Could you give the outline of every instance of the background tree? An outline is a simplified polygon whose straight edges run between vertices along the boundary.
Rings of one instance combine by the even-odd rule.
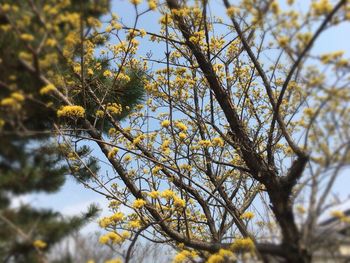
[[[164,2],[149,1],[141,6],[139,0],[130,0],[135,13],[132,25],[123,24],[124,20],[113,13],[104,28],[95,19],[82,23],[81,15],[69,16],[72,23],[78,25],[67,34],[59,27],[60,21],[37,3],[36,22],[44,30],[34,37],[28,26],[14,23],[15,14],[7,15],[11,32],[28,31],[27,35],[17,35],[23,45],[39,47],[43,37],[48,33],[55,44],[53,52],[65,63],[63,67],[50,70],[32,60],[22,60],[23,69],[39,80],[44,87],[41,91],[54,102],[46,106],[57,113],[58,120],[53,130],[73,173],[83,168],[90,179],[90,187],[109,198],[113,215],[100,219],[100,226],[109,231],[99,239],[101,243],[112,245],[130,244],[124,261],[129,262],[136,240],[141,237],[160,243],[167,243],[180,251],[173,260],[179,262],[201,259],[211,262],[230,262],[248,256],[268,262],[272,260],[284,262],[309,262],[322,241],[316,236],[318,219],[325,209],[331,204],[329,196],[341,170],[349,165],[349,65],[342,52],[319,54],[312,49],[322,32],[349,20],[349,8],[346,0],[331,2],[327,0],[314,1],[297,13],[295,2],[242,0],[231,4],[225,0],[220,7],[222,18],[215,16],[210,1],[188,1],[168,0]],[[96,170],[89,168],[89,164],[76,148],[93,140],[105,157],[95,156],[103,163],[107,161],[114,173],[105,175]],[[146,88],[146,105],[135,105],[132,112],[114,92],[133,80],[137,82],[133,87]],[[160,19],[160,30],[140,29],[141,20],[151,12],[157,12]],[[4,108],[20,113],[20,107],[27,99],[11,94],[0,102]],[[139,45],[145,35],[150,35],[154,50],[162,50],[166,53],[156,52],[140,56]],[[101,58],[111,62],[108,68],[102,68]],[[5,126],[17,119],[12,116],[5,120]],[[344,214],[337,213],[339,220],[349,220]],[[128,114],[123,122],[119,121],[125,110]],[[150,62],[156,64],[154,71],[147,67]],[[129,72],[133,72],[134,78],[129,78]],[[35,52],[37,59],[43,55]]]
[[[125,255],[128,247],[126,246],[116,249],[113,245],[109,246],[103,245],[99,241],[101,234],[99,231],[94,233],[85,234],[79,233],[74,233],[70,238],[56,246],[52,251],[48,257],[51,262],[56,262],[57,258],[62,258],[62,254],[68,255],[64,257],[70,260],[66,262],[87,262],[102,263],[121,255]],[[143,240],[144,241],[138,243],[133,252],[132,258],[133,258],[132,262],[139,263],[146,262],[163,263],[170,261],[174,254],[168,247]]]
[[[35,192],[43,192],[48,193],[57,192],[65,182],[65,178],[69,171],[68,166],[63,163],[62,150],[49,138],[49,134],[45,134],[46,130],[53,127],[54,123],[57,119],[56,112],[45,105],[51,101],[39,90],[42,86],[40,80],[33,76],[33,72],[22,70],[24,61],[34,59],[39,65],[47,70],[63,66],[63,61],[55,54],[41,48],[34,50],[32,46],[26,46],[14,36],[20,34],[22,38],[32,38],[24,32],[12,32],[8,14],[17,15],[22,9],[22,20],[14,23],[25,25],[35,34],[31,37],[35,38],[40,35],[35,14],[37,5],[40,1],[1,1],[2,12],[0,18],[1,33],[0,42],[0,87],[1,85],[0,96],[10,98],[1,101],[2,107],[0,124],[1,128],[0,169],[0,208],[1,216],[0,225],[1,229],[0,238],[0,258],[5,262],[37,262],[46,260],[43,252],[48,251],[52,246],[73,232],[77,231],[96,215],[97,207],[91,207],[87,213],[81,216],[64,218],[60,213],[49,210],[36,209],[27,205],[16,208],[10,207],[11,201],[19,195]],[[64,10],[58,27],[62,34],[67,34],[73,26],[69,20],[62,19],[65,14],[74,15],[81,7],[79,1],[67,2],[62,1],[56,5]],[[108,10],[108,1],[99,1],[99,5],[92,1],[89,5],[85,3],[84,7],[87,17],[97,18]],[[57,16],[58,9],[52,5],[56,1],[47,1],[45,8],[53,16]],[[53,41],[46,35],[41,41],[52,48]],[[35,52],[42,52],[41,60],[35,57]],[[43,131],[43,133],[31,134],[30,130]],[[36,96],[41,96],[41,101],[35,99]],[[91,166],[96,167],[92,159]],[[12,121],[4,123],[4,119]],[[81,177],[84,171],[79,171]],[[81,148],[80,154],[84,154]],[[88,149],[84,149],[86,155]],[[24,100],[25,95],[28,99]]]

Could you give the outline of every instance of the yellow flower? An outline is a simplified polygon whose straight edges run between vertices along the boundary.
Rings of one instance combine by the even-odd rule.
[[[234,258],[235,256],[233,252],[229,250],[224,249],[220,249],[218,253],[220,255],[224,257],[230,258]]]
[[[124,239],[126,239],[130,238],[131,235],[129,231],[124,231],[121,233],[121,237]]]
[[[212,255],[208,258],[207,263],[220,263],[227,262],[230,258],[230,263],[232,260],[236,260],[236,258],[233,252],[229,250],[224,249],[220,249],[218,253]]]
[[[188,128],[187,127],[184,123],[180,122],[176,122],[175,125],[175,126],[181,130],[181,131],[186,132]]]
[[[111,218],[107,217],[105,217],[101,219],[100,218],[99,223],[100,227],[105,228],[111,224],[112,222]]]
[[[57,43],[57,41],[55,39],[49,38],[46,40],[46,45],[50,47],[54,47]]]
[[[139,5],[142,1],[143,0],[129,0],[130,2],[131,3],[135,5]]]
[[[231,249],[234,251],[250,251],[254,250],[255,246],[253,241],[249,238],[239,238],[234,241],[235,242],[231,245]]]
[[[105,235],[109,238],[108,239],[112,241],[112,243],[117,244],[119,244],[123,242],[124,241],[122,237],[118,234],[114,232],[110,232]]]
[[[14,110],[19,110],[21,108],[21,104],[17,100],[12,97],[8,97],[10,98],[5,98],[0,101],[0,106],[6,107],[10,108]]]
[[[131,161],[132,159],[131,155],[130,154],[126,154],[124,158],[124,161],[127,162]]]
[[[53,84],[49,84],[40,89],[39,93],[41,94],[39,95],[45,95],[57,89],[56,88]]]
[[[305,209],[302,205],[298,205],[296,208],[298,212],[298,213],[303,214],[307,211]]]
[[[205,147],[209,147],[213,144],[208,140],[201,140],[197,143],[201,146]]]
[[[0,5],[1,10],[4,12],[9,12],[11,8],[12,7],[8,4],[7,3]]]
[[[186,204],[185,200],[184,200],[180,198],[175,196],[174,199],[174,206],[177,208],[183,208],[187,205]]]
[[[106,235],[104,235],[99,238],[99,242],[102,244],[104,244],[108,243],[109,239],[110,238]]]
[[[162,166],[158,165],[156,166],[152,169],[152,173],[155,174],[157,174],[162,168]]]
[[[333,217],[340,219],[344,217],[345,217],[345,215],[343,211],[335,210],[336,211],[332,211],[331,214]]]
[[[125,215],[121,212],[117,212],[111,216],[110,217],[111,220],[115,222],[118,222],[123,220],[124,216]]]
[[[158,198],[160,193],[158,192],[160,191],[153,191],[147,194],[149,195],[149,196],[154,199]]]
[[[140,228],[141,227],[141,223],[140,220],[132,220],[134,221],[130,221],[128,224],[129,227],[132,228]]]
[[[165,128],[169,127],[170,125],[170,121],[169,120],[165,120],[161,122],[161,126]]]
[[[190,259],[194,259],[197,256],[196,253],[188,250],[183,250],[180,252],[174,257],[173,262],[174,263],[180,263],[187,262],[189,258]]]
[[[119,149],[115,147],[111,149],[108,153],[108,157],[109,159],[114,158],[117,153],[118,153]]]
[[[223,256],[216,254],[214,254],[210,256],[206,262],[207,263],[223,263],[225,259]]]
[[[311,6],[313,10],[315,15],[317,16],[326,14],[332,11],[333,7],[329,0],[320,0],[317,2],[313,2]]]
[[[189,41],[195,44],[199,44],[204,37],[205,36],[205,32],[203,31],[197,31],[199,32],[194,32],[192,36],[189,39]]]
[[[167,149],[168,147],[169,149],[170,141],[171,140],[164,140],[161,146],[161,148],[163,151]]]
[[[241,219],[245,219],[249,220],[253,218],[254,217],[254,213],[249,211],[245,212],[240,216]]]
[[[25,98],[21,93],[17,92],[13,92],[12,94],[11,92],[11,97],[17,101],[19,102],[23,102]]]
[[[111,71],[110,70],[106,70],[103,72],[103,76],[107,77],[111,77],[113,75]]]
[[[289,41],[290,41],[288,37],[284,36],[282,36],[277,39],[278,44],[282,47],[286,47],[288,45]]]
[[[314,114],[314,109],[310,108],[305,108],[304,110],[304,114],[310,117],[311,116]]]
[[[60,109],[57,112],[57,116],[60,117],[78,118],[83,118],[85,114],[85,110],[83,107],[76,105],[71,105],[67,106],[64,106]]]
[[[89,76],[92,76],[94,73],[94,71],[90,68],[88,68],[87,72]]]
[[[133,203],[133,208],[139,209],[143,207],[146,203],[143,199],[136,199]]]
[[[182,140],[186,139],[187,135],[185,133],[181,132],[179,134],[179,138]]]
[[[95,114],[97,118],[103,118],[104,116],[104,111],[100,110],[97,110]]]
[[[24,33],[20,35],[20,39],[25,40],[23,41],[27,41],[29,42],[34,40],[34,36],[30,34]]]
[[[162,197],[169,200],[170,199],[174,198],[175,194],[172,190],[168,189],[166,190],[161,193],[161,197]]]
[[[144,140],[146,136],[143,134],[140,135],[133,139],[133,144],[135,145],[139,144],[142,140]]]
[[[214,137],[216,138],[213,138],[212,142],[214,146],[218,146],[222,147],[224,146],[224,142],[222,138],[218,137]]]
[[[239,8],[232,6],[231,5],[228,9],[227,7],[226,14],[231,17],[232,16],[236,15],[239,11]]]
[[[110,112],[112,114],[117,114],[117,115],[121,113],[122,111],[122,105],[117,103],[112,103],[108,104],[106,108],[108,112]]]
[[[278,15],[280,13],[280,9],[279,5],[277,1],[273,1],[271,4],[271,9],[274,14]]]
[[[39,249],[43,249],[47,247],[47,245],[44,241],[40,240],[36,240],[33,242],[33,246]]]
[[[148,5],[151,10],[155,10],[156,9],[157,5],[156,1],[152,0],[148,0]]]
[[[119,259],[116,259],[106,260],[105,263],[122,263],[122,260],[118,258]]]

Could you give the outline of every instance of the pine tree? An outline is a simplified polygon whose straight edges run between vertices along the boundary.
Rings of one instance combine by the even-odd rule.
[[[29,13],[29,19],[33,21],[32,32],[42,33],[37,23],[39,18],[36,12],[46,11],[56,15],[54,8],[45,10],[46,6],[54,7],[57,1],[1,1],[0,24],[1,29],[0,40],[0,98],[1,102],[0,117],[0,134],[1,138],[0,157],[0,259],[6,262],[38,262],[45,261],[44,253],[62,239],[80,228],[97,213],[97,207],[91,206],[83,216],[65,217],[59,213],[48,209],[37,209],[28,205],[15,209],[10,206],[12,199],[19,195],[36,192],[52,193],[58,191],[64,183],[69,170],[64,161],[66,157],[65,149],[56,145],[50,138],[50,131],[54,128],[53,124],[57,119],[56,112],[47,105],[56,103],[41,89],[44,85],[37,68],[37,64],[46,64],[53,69],[64,71],[64,61],[47,52],[44,60],[36,61],[35,56],[20,42],[15,38],[18,33],[7,29],[10,25],[7,9],[9,8],[16,14],[16,9],[25,10]],[[109,1],[80,1],[61,1],[55,6],[68,14],[81,14],[82,23],[86,24],[91,20],[104,14],[109,8]],[[125,107],[132,108],[143,97],[142,86],[131,90],[130,86],[137,86],[137,80],[132,76],[138,72],[129,71],[132,81],[124,87],[115,90],[115,96],[110,96],[110,103],[118,98]],[[78,150],[80,158],[87,158],[88,168],[96,172],[98,168],[94,159],[88,157],[89,149],[85,147]],[[74,26],[65,20],[59,26],[62,42]],[[88,180],[89,176],[86,167],[77,169],[75,175],[78,180]],[[84,96],[78,96],[77,103],[88,105],[94,102],[85,100]],[[101,60],[101,72],[108,67],[108,62]],[[35,96],[42,96],[47,104],[36,101]],[[23,70],[24,63],[28,63],[33,71]],[[77,58],[80,51],[78,45],[75,50]],[[19,20],[19,23],[29,23],[29,21]],[[109,79],[104,77],[107,88]],[[29,37],[23,31],[22,38]],[[127,115],[124,111],[119,120]],[[102,131],[104,129],[103,122],[101,122]]]

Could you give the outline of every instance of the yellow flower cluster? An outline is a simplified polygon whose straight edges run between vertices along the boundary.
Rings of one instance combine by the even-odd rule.
[[[112,77],[113,75],[113,74],[110,70],[106,70],[103,72],[103,76],[106,77]]]
[[[124,220],[124,214],[121,212],[116,212],[116,213],[108,217],[103,217],[103,218],[99,220],[99,224],[101,228],[105,228],[109,226],[114,225]]]
[[[154,199],[158,198],[160,194],[159,191],[152,191],[148,193],[148,197],[149,196],[153,199]]]
[[[331,214],[334,217],[341,221],[346,223],[350,223],[350,217],[346,216],[346,215],[343,211],[335,210],[336,211],[332,211]]]
[[[205,35],[205,32],[203,31],[197,31],[199,32],[194,32],[190,38],[189,37],[189,41],[195,44],[200,44],[203,39]]]
[[[146,201],[142,199],[136,199],[133,203],[132,207],[136,209],[139,209],[145,206],[146,205]]]
[[[140,143],[140,142],[146,138],[146,135],[144,134],[142,134],[133,139],[133,144],[136,145]]]
[[[253,240],[249,238],[239,238],[234,241],[235,242],[231,245],[231,249],[234,251],[241,251],[252,252],[254,250],[255,246]]]
[[[186,204],[185,200],[182,199],[176,196],[174,198],[174,203],[173,203],[176,209],[177,208],[183,208],[187,205]]]
[[[231,260],[236,260],[236,258],[233,252],[229,250],[224,249],[220,249],[218,253],[211,255],[206,262],[207,263],[223,263],[228,261],[229,259],[231,263]]]
[[[109,159],[114,158],[117,153],[118,153],[119,149],[115,147],[111,149],[108,153],[108,157]]]
[[[56,88],[53,84],[49,84],[41,88],[39,92],[41,94],[39,95],[44,95],[48,94],[53,91],[57,89]]]
[[[324,15],[332,11],[333,7],[333,6],[329,0],[320,0],[317,2],[313,2],[311,6],[313,10],[315,15],[317,16]]]
[[[249,220],[253,218],[254,217],[254,213],[249,211],[245,212],[240,216],[241,219],[245,219]]]
[[[131,3],[135,5],[139,5],[142,1],[143,0],[129,0],[130,2]]]
[[[36,240],[33,242],[33,246],[39,249],[43,249],[47,247],[47,243],[41,240]]]
[[[14,110],[20,110],[22,105],[21,103],[25,100],[25,98],[21,93],[17,92],[12,92],[14,93],[11,93],[10,97],[5,98],[0,101],[0,106],[6,107],[11,109]]]
[[[125,231],[120,234],[119,234],[115,232],[108,232],[107,234],[103,235],[99,238],[99,242],[102,244],[106,244],[110,242],[110,243],[115,244],[120,244],[130,237],[130,233],[127,231]]]
[[[165,199],[169,200],[175,197],[175,194],[172,190],[168,189],[166,190],[161,193],[161,197],[165,198]]]
[[[104,111],[100,110],[97,110],[95,114],[97,118],[103,118],[104,116]]]
[[[67,105],[69,106],[64,106],[60,109],[57,112],[57,116],[60,117],[78,118],[83,118],[85,114],[85,110],[83,107],[76,105]]]
[[[180,130],[183,132],[186,132],[188,128],[184,123],[180,122],[175,122],[175,126]]]
[[[186,207],[186,202],[175,194],[172,190],[168,189],[159,194],[158,192],[157,194],[155,198],[156,198],[160,195],[163,198],[169,201],[169,200],[173,200],[173,204],[175,208],[182,208]]]
[[[174,257],[173,262],[174,263],[181,263],[189,261],[187,260],[192,260],[196,258],[197,257],[197,253],[195,251],[183,250],[180,252]]]
[[[140,228],[141,226],[141,221],[139,220],[133,220],[128,222],[128,226],[133,229]]]
[[[212,146],[212,144],[210,140],[200,140],[198,143],[199,145],[206,148]]]
[[[290,41],[290,39],[286,36],[281,36],[277,38],[277,41],[280,46],[284,48],[287,47],[287,46]]]
[[[151,10],[155,10],[157,6],[157,2],[154,0],[148,0],[148,5]]]
[[[187,135],[185,133],[181,132],[178,134],[178,135],[181,141],[182,140],[183,140],[187,138]]]
[[[161,126],[165,128],[169,127],[170,125],[170,121],[169,120],[165,120],[161,122]]]
[[[24,41],[30,42],[34,40],[34,36],[30,34],[26,33],[24,33],[20,35],[20,38]]]
[[[47,39],[45,44],[50,47],[52,47],[56,46],[57,42],[55,39],[49,38]]]
[[[321,60],[323,64],[327,64],[331,62],[333,62],[339,59],[343,56],[344,52],[345,51],[335,51],[335,52],[324,54],[321,56]]]
[[[122,260],[118,258],[116,259],[106,260],[105,263],[122,263]]]
[[[230,7],[226,9],[226,14],[231,17],[232,16],[236,15],[239,11],[239,8],[232,6],[230,6]]]
[[[162,144],[161,146],[161,150],[166,154],[169,154],[170,152],[169,145],[170,147],[171,141],[167,139],[165,139]]]
[[[132,158],[130,154],[126,154],[124,158],[125,163],[126,162],[130,162],[132,159]]]
[[[156,166],[152,169],[152,173],[155,174],[157,174],[162,168],[162,166],[158,165]]]
[[[122,111],[122,105],[117,103],[109,103],[106,108],[108,112],[109,111],[111,114],[115,114],[117,115],[121,113]]]
[[[212,139],[212,143],[214,146],[218,146],[222,147],[224,146],[224,142],[222,138],[218,137],[216,137]]]

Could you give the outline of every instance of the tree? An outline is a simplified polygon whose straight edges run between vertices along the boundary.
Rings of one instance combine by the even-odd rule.
[[[16,208],[10,206],[11,200],[19,195],[37,192],[53,193],[59,190],[64,183],[69,170],[62,157],[62,149],[45,133],[57,120],[56,112],[45,105],[50,102],[45,98],[39,102],[34,99],[39,93],[40,80],[32,77],[32,73],[23,70],[22,60],[12,58],[19,56],[29,59],[34,51],[30,47],[27,53],[23,52],[23,44],[9,31],[11,22],[7,14],[16,16],[20,10],[18,5],[21,4],[21,11],[31,9],[32,13],[23,11],[24,20],[15,22],[29,27],[34,33],[37,29],[35,23],[31,24],[30,20],[35,20],[35,5],[40,1],[1,1],[2,11],[0,18],[1,31],[0,54],[1,61],[0,66],[0,98],[9,98],[2,101],[2,108],[0,124],[1,128],[0,171],[0,228],[0,258],[5,262],[40,262],[45,261],[45,254],[53,245],[83,226],[96,215],[98,208],[91,206],[86,214],[73,217],[63,217],[60,213],[45,209],[36,209],[27,205]],[[52,62],[56,62],[55,67],[63,66],[62,61],[56,56],[45,51],[42,58],[36,61],[40,67],[52,68]],[[107,10],[108,1],[100,2],[100,10],[94,8],[93,3],[85,6],[87,14],[97,17]],[[60,2],[61,8],[68,8],[71,13],[79,8],[79,1],[73,1],[71,6]],[[68,21],[61,21],[60,26],[61,33],[68,33],[70,26]],[[88,153],[87,147],[79,150],[82,155]],[[90,168],[97,168],[92,158]],[[42,133],[31,134],[30,130],[42,131]],[[12,107],[6,103],[18,103]],[[25,100],[23,94],[30,98]],[[10,121],[4,124],[4,119]],[[17,133],[20,129],[24,133]],[[22,34],[24,38],[29,35]],[[79,174],[83,176],[82,169]],[[17,125],[22,126],[19,130]],[[50,41],[45,38],[51,46]]]
[[[37,22],[44,29],[35,39],[26,25],[10,23],[14,37],[21,40],[25,46],[39,46],[46,33],[54,43],[52,52],[65,62],[64,67],[47,70],[34,62],[42,55],[35,52],[33,61],[19,57],[25,71],[42,83],[41,93],[50,97],[54,103],[47,106],[57,113],[58,119],[52,130],[58,137],[72,171],[88,166],[75,149],[77,139],[81,146],[93,140],[104,156],[101,162],[107,162],[113,169],[113,175],[87,169],[91,188],[110,198],[113,215],[100,219],[100,226],[109,231],[99,239],[101,243],[118,245],[130,239],[130,251],[139,237],[171,245],[180,252],[173,260],[179,262],[204,259],[208,262],[233,262],[247,256],[267,262],[274,260],[284,262],[310,262],[320,241],[315,234],[318,218],[331,203],[329,196],[340,173],[349,163],[349,70],[349,65],[342,52],[319,54],[314,48],[321,33],[349,20],[349,7],[346,0],[333,3],[327,0],[312,1],[309,6],[297,12],[295,2],[242,0],[232,4],[226,0],[219,7],[206,0],[190,2],[177,0],[153,1],[140,5],[141,0],[130,0],[135,14],[132,26],[123,23],[123,19],[114,14],[103,28],[96,19],[81,23],[82,14],[70,17],[70,21],[81,24],[63,36],[57,28],[60,22],[43,8],[36,12]],[[146,102],[129,109],[119,97],[109,94],[130,83],[129,72],[133,72],[136,86],[146,89]],[[155,32],[140,27],[142,18],[154,11],[160,19],[160,29]],[[15,112],[23,102],[12,95],[1,101],[3,108],[12,108]],[[143,57],[138,51],[148,40],[141,39],[148,34],[156,50],[165,52],[149,52]],[[101,68],[101,58],[111,61],[109,69]],[[211,13],[218,8],[222,10],[220,18]],[[347,220],[345,215],[337,213],[339,220]],[[64,44],[58,45],[55,38],[64,39]],[[120,117],[126,110],[128,114],[122,122]],[[127,263],[130,259],[130,253],[124,258]],[[78,55],[72,51],[80,47]],[[14,117],[4,121],[10,123]],[[5,101],[12,98],[12,103]]]

